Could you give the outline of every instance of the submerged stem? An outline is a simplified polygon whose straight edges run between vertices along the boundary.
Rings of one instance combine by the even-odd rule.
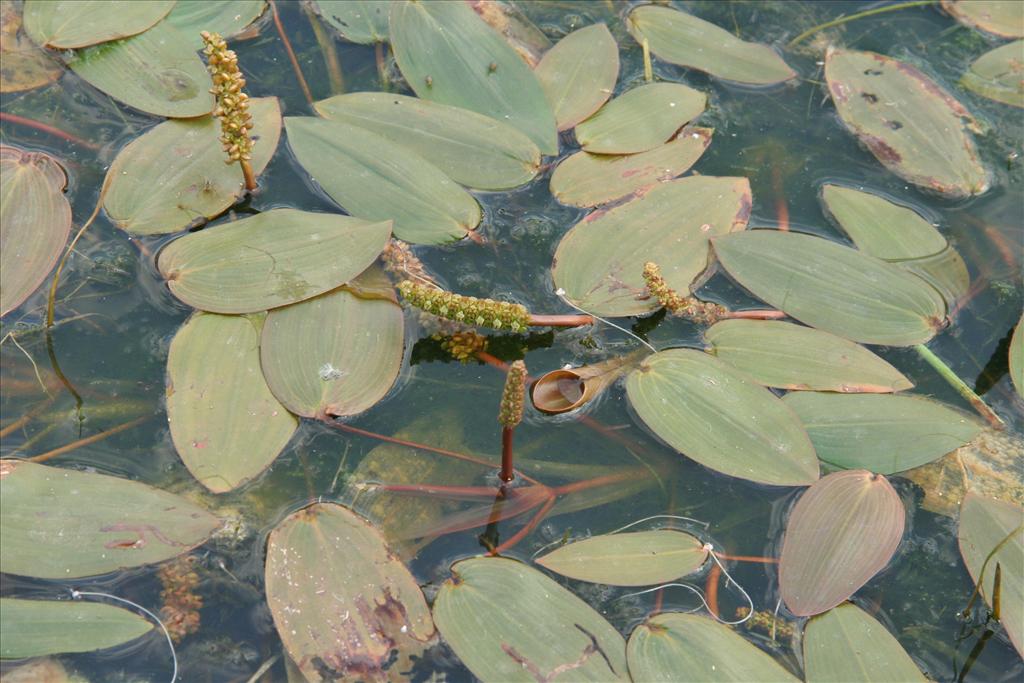
[[[832,20],[808,29],[791,40],[786,47],[792,47],[799,43],[808,37],[822,30],[836,26],[865,17],[895,11],[921,6],[937,4],[938,0],[915,0],[907,2],[871,9],[848,16]]]
[[[965,399],[974,407],[981,416],[985,418],[992,427],[999,430],[1005,429],[1005,423],[988,405],[933,352],[923,344],[917,344],[914,348],[921,357],[926,361]]]

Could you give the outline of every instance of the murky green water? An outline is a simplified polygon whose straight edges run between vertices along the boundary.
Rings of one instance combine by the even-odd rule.
[[[171,296],[154,269],[154,256],[168,238],[131,238],[101,217],[85,236],[62,281],[52,352],[81,398],[81,410],[53,376],[40,324],[46,308],[44,290],[3,320],[3,425],[39,407],[35,417],[3,438],[2,456],[36,455],[145,416],[143,423],[60,456],[51,463],[132,478],[192,497],[239,521],[238,533],[197,550],[202,629],[179,647],[184,681],[242,681],[282,650],[262,593],[264,543],[274,523],[314,499],[338,499],[348,474],[379,442],[306,421],[266,474],[237,492],[217,497],[202,493],[173,450],[163,406],[167,344],[191,311]],[[1021,405],[1006,375],[1006,346],[1021,309],[1021,142],[1024,126],[1019,112],[960,91],[963,101],[989,128],[978,140],[983,159],[995,175],[991,192],[958,204],[924,195],[886,171],[843,128],[821,86],[820,52],[785,55],[804,78],[795,85],[754,92],[656,61],[655,77],[685,83],[710,94],[708,110],[698,122],[716,129],[712,145],[695,167],[700,174],[748,176],[755,196],[751,226],[775,226],[787,219],[792,229],[843,239],[821,214],[817,191],[826,180],[871,188],[916,208],[933,221],[967,261],[972,277],[971,295],[952,328],[930,346],[1007,421],[1012,439],[1024,429]],[[509,555],[524,558],[566,533],[606,532],[647,516],[671,512],[701,521],[693,526],[730,554],[778,556],[785,517],[799,491],[761,486],[713,473],[663,446],[632,417],[622,389],[616,386],[587,413],[605,429],[531,413],[515,434],[520,456],[567,463],[669,465],[645,490],[605,506],[550,517]],[[895,560],[856,595],[859,603],[887,625],[930,678],[955,681],[981,635],[981,629],[963,631],[957,616],[974,588],[958,554],[954,520],[921,509],[922,490],[904,478],[892,479],[908,511],[908,530]],[[551,257],[562,234],[586,212],[560,205],[549,196],[546,172],[526,186],[507,193],[474,193],[486,211],[480,230],[488,243],[417,249],[422,259],[451,289],[469,295],[507,294],[545,313],[565,310],[550,284]],[[490,366],[441,361],[430,341],[418,342],[390,397],[349,423],[388,436],[420,421],[418,441],[495,457],[500,450],[500,427],[494,420],[504,375]],[[47,89],[4,97],[2,111],[46,122],[102,146],[98,153],[4,122],[2,142],[50,152],[67,165],[76,227],[94,207],[106,166],[122,146],[159,120],[131,112],[68,74]],[[858,49],[877,51],[921,65],[942,83],[952,83],[989,41],[932,9],[920,8],[860,20],[821,35]],[[681,6],[757,42],[783,42],[806,27],[871,6],[859,2],[686,2]],[[628,6],[621,2],[516,3],[554,40],[575,28],[606,20],[621,47],[622,64],[617,92],[643,82],[641,53],[620,22]],[[598,328],[507,340],[494,351],[510,361],[528,342],[531,373],[598,360],[634,349],[636,342],[612,328]],[[264,16],[259,37],[235,44],[254,96],[277,95],[289,115],[310,115],[274,29]],[[170,669],[165,642],[149,636],[127,647],[64,659],[92,681],[166,680]],[[285,206],[334,212],[334,202],[300,180],[304,174],[283,143],[261,180],[262,193],[234,210],[237,215]],[[429,597],[453,560],[481,553],[480,529],[444,536],[422,550],[410,565]],[[295,3],[280,3],[281,15],[316,99],[331,96],[322,54],[306,17]],[[568,582],[626,635],[654,606],[655,595],[621,598],[631,590]],[[76,588],[113,593],[157,609],[160,589],[154,568],[144,568],[78,582]],[[1003,633],[986,643],[965,681],[1018,680],[1024,667]],[[878,350],[915,383],[918,392],[967,409],[967,404],[909,349]],[[347,91],[381,89],[373,48],[336,41]],[[778,596],[774,567],[739,562],[730,569],[760,609],[774,610]],[[658,348],[700,344],[700,328],[676,319],[638,323]],[[471,676],[448,651],[437,650],[415,670],[418,679],[470,680]],[[2,593],[24,597],[54,597],[64,586],[4,575]],[[741,290],[719,275],[706,291],[727,304],[751,303]],[[757,643],[787,663],[796,662],[792,644],[756,634]],[[663,607],[687,610],[699,605],[684,591],[665,591]],[[722,586],[719,604],[726,615],[744,603],[736,592]],[[490,531],[507,540],[520,525],[505,521]],[[280,659],[261,680],[286,680]],[[48,387],[43,393],[33,363]]]

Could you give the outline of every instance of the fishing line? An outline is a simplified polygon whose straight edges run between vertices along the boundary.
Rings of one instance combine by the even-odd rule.
[[[691,522],[702,527],[706,530],[710,527],[710,523],[683,516],[667,514],[659,514],[643,518],[630,523],[611,532],[608,534],[615,534],[645,522],[656,519],[665,519],[682,520]]]
[[[574,309],[619,330],[638,341],[649,348],[652,352],[657,353],[658,350],[652,345],[631,331],[624,328],[604,318],[590,312],[574,304],[567,299],[565,290],[560,288],[554,293],[558,296],[569,306]]]

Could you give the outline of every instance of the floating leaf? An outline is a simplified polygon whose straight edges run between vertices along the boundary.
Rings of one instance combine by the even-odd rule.
[[[900,644],[882,624],[852,603],[846,603],[808,620],[802,640],[807,683],[908,683],[927,680]]]
[[[612,100],[591,117],[576,126],[575,132],[576,138],[586,152],[600,154],[629,154],[647,151],[663,144],[684,125],[698,116],[704,111],[707,99],[704,93],[677,83],[653,83],[634,88]]]
[[[807,430],[819,458],[832,465],[846,469],[863,469],[882,474],[892,474],[911,469],[935,460],[971,441],[979,433],[980,425],[975,420],[943,404],[916,396],[882,396],[826,394],[814,392],[801,392],[786,395],[783,400],[795,411]]]
[[[669,286],[687,294],[694,280],[707,268],[709,258],[708,241],[710,237],[745,228],[751,209],[750,187],[747,178],[693,176],[659,184],[629,202],[610,209],[592,212],[570,230],[559,244],[554,257],[553,276],[556,286],[565,290],[568,300],[592,313],[605,316],[640,315],[656,310],[661,304],[647,293],[642,274],[645,261],[657,261]]]
[[[245,194],[243,172],[237,164],[225,164],[226,157],[219,140],[220,123],[210,116],[198,119],[166,121],[131,142],[120,151],[108,170],[104,186],[103,206],[114,225],[133,233],[149,235],[175,232],[200,224],[220,214]],[[276,150],[281,130],[281,113],[278,98],[255,98],[249,101],[254,125],[252,134],[255,139],[251,164],[256,176],[264,170]]]
[[[259,331],[263,321],[259,318],[198,313],[182,326],[171,342],[167,365],[168,382],[167,409],[171,435],[177,451],[188,469],[199,482],[215,493],[229,491],[252,479],[269,466],[288,442],[298,425],[297,421],[270,391],[260,369]]]
[[[1024,398],[1024,314],[1014,329],[1009,350],[1008,364],[1009,368],[1009,374],[1018,394]]]
[[[352,280],[376,259],[390,236],[390,221],[373,223],[345,216],[280,208],[187,235],[172,242],[159,253],[158,266],[172,293],[186,303],[202,310],[221,313],[250,313],[295,303],[318,295]]]
[[[143,32],[157,24],[175,6],[175,0],[148,0],[144,2],[125,0],[26,0],[23,9],[23,17],[26,33],[40,46],[58,49],[80,48],[134,35]]]
[[[662,181],[670,180],[688,170],[700,157],[710,144],[713,128],[689,127],[679,133],[676,139],[646,152],[626,155],[598,155],[583,151],[575,153],[559,163],[550,180],[551,193],[562,203],[582,207],[589,207],[623,198],[630,194],[642,194],[644,190]]]
[[[626,372],[635,367],[647,352],[639,351],[626,356],[616,357],[591,365],[574,368],[562,368],[546,373],[534,382],[531,388],[531,398],[535,407],[542,412],[550,414],[561,414],[579,408],[594,399]]]
[[[0,93],[11,93],[40,87],[56,80],[64,71],[63,67],[21,32],[22,21],[21,14],[12,0],[1,0],[0,5]]]
[[[81,50],[68,60],[68,66],[91,85],[132,107],[151,114],[177,118],[189,118],[211,113],[215,102],[210,92],[210,76],[194,48],[192,41],[167,22],[161,22],[151,29],[132,37],[99,45]],[[134,2],[132,6],[150,4]]]
[[[943,293],[948,304],[966,294],[970,281],[969,274],[963,260],[936,228],[913,209],[896,204],[876,194],[836,185],[827,184],[822,187],[822,201],[826,210],[852,239],[859,249],[870,255],[896,264],[924,278]]]
[[[297,160],[330,197],[354,216],[371,220],[393,220],[395,235],[403,240],[415,243],[437,244],[463,238],[478,225],[482,211],[475,199],[441,172],[439,168],[402,146],[367,130],[344,122],[306,117],[285,117],[289,144]]]
[[[267,599],[276,627],[287,651],[309,681],[322,680],[325,671],[334,679],[376,681],[405,681],[413,661],[435,642],[436,636],[430,613],[416,580],[399,560],[391,555],[379,533],[368,522],[341,505],[319,502],[291,514],[270,533],[267,544],[265,579]]]
[[[670,349],[648,357],[627,377],[626,388],[630,402],[641,420],[657,435],[685,455],[709,468],[732,476],[768,484],[796,486],[811,484],[819,477],[818,462],[808,436],[791,410],[767,389],[755,383],[753,379],[712,356],[693,349]]]
[[[671,612],[666,612],[648,618],[634,629],[628,641],[627,652],[630,673],[634,681],[676,683],[681,680],[747,683],[751,681],[793,683],[799,681],[771,657],[728,627],[703,616]]]
[[[572,32],[562,39],[546,53],[534,70],[554,114],[558,130],[568,130],[594,113],[608,100],[614,89],[619,70],[618,46],[605,24],[595,24]]]
[[[751,376],[761,384],[791,390],[834,391],[848,393],[886,393],[899,391],[913,387],[913,383],[889,363],[863,347],[829,333],[781,321],[723,320],[705,331],[705,338],[710,346],[709,352]]]
[[[618,586],[643,586],[670,582],[699,570],[707,559],[708,554],[700,540],[687,533],[666,529],[648,531],[605,534],[570,543],[539,557],[535,561],[550,571],[578,580]]]
[[[942,0],[942,7],[962,24],[997,36],[1009,38],[1024,38],[1024,6],[1013,0]]]
[[[965,127],[975,132],[980,130],[970,113],[954,98],[919,70],[909,64],[877,53],[830,49],[825,59],[825,75],[833,102],[844,123],[885,167],[909,182],[955,199],[982,193],[989,188],[988,174],[980,162],[974,142]]]
[[[1021,505],[992,499],[968,491],[962,502],[957,536],[961,555],[975,584],[980,586],[980,591],[987,604],[992,607],[997,563],[1001,569],[1000,621],[1017,651],[1024,656],[1024,509]]]
[[[388,22],[390,7],[394,0],[317,0],[316,4],[321,15],[327,23],[340,33],[345,39],[355,43],[365,44],[382,43],[388,40],[389,27]]]
[[[724,29],[689,14],[665,7],[646,5],[635,8],[629,15],[626,24],[629,31],[639,43],[647,39],[652,53],[665,61],[706,72],[715,77],[740,83],[755,85],[772,85],[798,76],[776,52],[766,45],[743,41]]]
[[[0,316],[16,308],[40,285],[57,263],[69,235],[72,217],[70,205],[63,192],[67,182],[65,171],[55,159],[43,153],[28,152],[4,144],[0,149]]]
[[[337,96],[315,103],[315,109],[325,118],[344,122],[373,132],[412,151],[430,162],[453,180],[468,187],[493,190],[507,189],[526,183],[536,175],[540,167],[540,152],[531,140],[512,126],[472,111],[412,97],[388,93],[361,92]]]
[[[434,620],[443,638],[475,676],[486,682],[512,683],[519,681],[533,683],[558,677],[565,680],[594,681],[628,680],[624,640],[615,628],[583,601],[540,572],[520,562],[502,558],[473,558],[454,563],[451,577],[441,587],[433,607]]]
[[[885,477],[861,469],[834,473],[822,478],[803,493],[791,512],[784,537],[779,566],[780,594],[792,613],[798,616],[809,616],[829,610],[847,599],[890,562],[903,535],[905,512],[899,496]]]
[[[858,342],[899,346],[918,344],[931,339],[944,324],[945,302],[935,289],[919,278],[895,266],[851,248],[811,235],[771,230],[754,230],[712,239],[717,258],[731,276],[756,296],[806,324]]]
[[[544,154],[556,154],[558,149],[555,119],[537,78],[511,47],[464,2],[405,2],[394,4],[390,17],[390,34],[397,64],[413,91],[421,98],[472,110],[510,124],[529,136]]]
[[[206,540],[220,524],[218,518],[182,498],[137,482],[94,473],[55,468],[23,461],[2,460],[0,468],[0,571],[41,578],[66,580],[159,562],[189,551]]]
[[[342,288],[294,305],[276,309],[269,314],[264,326],[261,351],[263,372],[271,389],[288,409],[304,417],[348,416],[360,413],[377,403],[388,392],[398,375],[403,356],[404,336],[404,316],[401,308],[393,299],[364,297]],[[354,282],[356,286],[367,279],[383,279],[388,291],[395,297],[382,271],[373,267]]]
[[[959,82],[962,86],[984,97],[1017,107],[1024,107],[1024,45],[1024,41],[1017,41],[994,49],[982,55],[973,62]]]
[[[189,38],[193,47],[197,50],[202,49],[204,45],[200,34],[203,30],[218,34],[228,39],[242,32],[266,10],[266,0],[203,0],[202,2],[190,1],[179,1],[167,17],[166,21],[176,27],[185,37]]]
[[[473,0],[470,4],[473,10],[490,26],[497,31],[524,61],[532,68],[536,67],[543,54],[553,46],[547,37],[516,4],[502,0]]]
[[[0,659],[20,659],[60,653],[88,652],[111,647],[133,640],[152,630],[154,624],[126,609],[105,604],[49,600],[34,600],[11,598],[0,598]]]

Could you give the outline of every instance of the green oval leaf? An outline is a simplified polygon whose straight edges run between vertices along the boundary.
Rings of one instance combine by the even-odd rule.
[[[306,117],[285,117],[285,123],[290,147],[301,165],[332,199],[354,216],[376,221],[393,220],[395,236],[413,243],[438,244],[462,238],[477,226],[481,218],[481,209],[475,199],[425,159],[384,137],[344,122]]]
[[[1024,52],[1024,41],[1019,40],[986,52],[975,60],[960,80],[962,86],[984,97],[1017,107],[1024,107],[1024,61],[1021,56]]]
[[[751,681],[793,683],[799,681],[769,655],[746,640],[732,629],[704,616],[667,612],[650,617],[634,629],[628,641],[627,654],[630,673],[634,681],[676,683],[681,680],[746,683]]]
[[[655,434],[685,455],[709,468],[732,476],[768,484],[796,486],[811,484],[818,478],[818,462],[808,436],[791,410],[767,389],[755,383],[753,379],[708,354],[692,349],[670,349],[650,356],[627,377],[626,390],[631,404],[640,418]]]
[[[814,483],[801,496],[794,507],[787,524],[779,563],[779,581],[781,596],[792,613],[798,616],[809,616],[830,610],[847,599],[889,563],[899,544],[904,530],[905,512],[899,496],[885,477],[863,470],[849,470],[831,474]]]
[[[63,167],[54,159],[46,154],[28,152],[4,144],[0,149],[0,317],[18,307],[36,290],[57,263],[70,232],[72,218],[70,204],[63,192],[68,180]]]
[[[904,62],[872,52],[830,49],[826,54],[825,75],[831,97],[843,122],[886,168],[911,183],[949,197],[960,198],[982,193],[989,188],[989,177],[979,159],[973,139],[965,129],[981,132],[973,118],[963,105],[916,68]]]
[[[618,586],[642,586],[669,582],[697,571],[705,562],[708,554],[700,540],[685,532],[663,529],[649,531],[607,534],[572,542],[537,558],[536,562],[550,571],[578,580]]]
[[[804,662],[807,683],[908,683],[927,680],[900,644],[882,624],[852,603],[846,603],[808,620],[805,629],[803,643]]]
[[[911,388],[913,383],[889,363],[863,347],[840,337],[815,329],[780,321],[724,320],[705,331],[705,339],[711,347],[709,352],[751,376],[761,384],[791,390],[834,391],[848,393],[889,393]]]
[[[657,261],[669,286],[680,292],[688,293],[694,280],[707,269],[709,258],[708,241],[710,237],[746,228],[752,200],[747,178],[693,176],[659,184],[628,202],[610,209],[592,212],[567,232],[557,247],[552,273],[556,286],[565,290],[567,299],[591,313],[604,316],[622,316],[644,314],[655,310],[661,306],[647,291],[642,272],[646,261]]]
[[[400,306],[389,298],[365,298],[343,288],[315,298],[270,312],[264,325],[261,350],[263,372],[271,389],[288,409],[304,417],[347,416],[365,411],[385,396],[398,376],[403,356],[404,336],[404,316]],[[360,276],[353,284],[357,286],[369,277],[384,279],[384,285],[392,298],[394,293],[382,272],[375,268]]]
[[[24,28],[27,34],[40,46],[58,49],[78,48],[139,34],[158,23],[175,6],[175,0],[149,0],[142,2],[131,0],[26,0],[23,9]]]
[[[189,118],[211,113],[215,102],[209,91],[211,86],[210,76],[188,38],[167,22],[161,22],[152,28],[138,35],[80,50],[68,62],[68,66],[88,83],[123,103],[147,113],[176,118]]]
[[[19,575],[62,580],[99,574],[159,562],[186,552],[204,542],[219,526],[219,519],[181,497],[136,482],[98,474],[50,467],[23,461],[3,460],[0,464],[0,571]]]
[[[704,93],[677,83],[653,83],[634,88],[613,99],[592,116],[578,125],[575,130],[576,138],[586,152],[602,154],[629,154],[647,151],[663,144],[684,125],[699,116],[704,110],[707,98]]]
[[[246,317],[198,313],[182,326],[171,342],[167,365],[167,411],[171,435],[176,449],[188,469],[199,482],[216,494],[229,491],[252,479],[269,466],[288,442],[298,425],[297,421],[270,391],[260,369],[259,328],[263,321]]]
[[[1024,509],[1021,505],[993,499],[968,491],[961,504],[959,524],[957,534],[960,553],[975,585],[981,585],[981,594],[991,608],[993,600],[996,565],[1000,565],[1001,577],[1000,620],[1015,648],[1024,656]]]
[[[558,130],[568,130],[594,113],[608,100],[614,89],[619,71],[618,46],[605,24],[595,24],[572,32],[563,38],[544,54],[534,71],[554,114]]]
[[[821,394],[814,392],[790,393],[783,399],[796,413],[805,426],[820,460],[845,469],[863,469],[882,474],[892,474],[908,470],[933,461],[971,441],[979,433],[981,425],[964,414],[940,403],[916,396],[884,396]]]
[[[412,151],[430,162],[453,180],[468,187],[489,190],[507,189],[524,184],[536,175],[540,167],[540,152],[531,140],[512,126],[469,110],[407,96],[388,93],[361,92],[337,96],[315,103],[315,109],[325,118],[344,122],[373,132]]]
[[[267,599],[275,625],[287,652],[309,681],[322,680],[322,671],[338,672],[339,676],[350,680],[403,681],[414,660],[436,641],[435,629],[422,592],[407,568],[390,553],[379,533],[362,518],[341,505],[317,502],[290,515],[271,531],[267,544],[265,582]]]
[[[1018,394],[1024,398],[1024,316],[1023,314],[1014,329],[1011,340],[1008,362],[1010,376]]]
[[[653,54],[666,61],[705,72],[717,78],[752,85],[772,85],[798,76],[776,52],[766,45],[742,41],[730,32],[687,13],[664,7],[646,5],[635,8],[629,15],[626,24],[631,35],[640,43],[646,38]]]
[[[267,6],[265,0],[205,0],[201,2],[187,0],[178,2],[165,20],[177,28],[188,40],[197,51],[205,47],[200,34],[204,31],[216,33],[229,40],[234,36],[240,33],[263,13]]]
[[[314,297],[353,279],[377,258],[390,236],[390,221],[373,223],[345,216],[280,208],[184,236],[170,243],[158,255],[158,267],[175,297],[196,308],[217,313],[250,313],[286,305]]]
[[[1012,0],[942,0],[942,8],[962,24],[1000,37],[1013,38],[1024,38],[1024,6]]]
[[[13,598],[0,598],[0,659],[20,659],[62,653],[88,652],[111,647],[136,639],[152,630],[154,624],[126,609],[105,604],[48,600],[33,600]]]
[[[919,278],[895,266],[848,247],[811,235],[771,230],[754,230],[712,239],[717,258],[730,275],[754,295],[808,325],[858,342],[908,347],[929,340],[942,328],[946,310],[944,300],[935,289]]]
[[[512,125],[530,137],[543,154],[557,154],[558,144],[554,116],[536,76],[501,36],[476,15],[466,2],[414,2],[404,1],[393,4],[390,16],[390,33],[396,61],[412,90],[421,98],[472,110]]]
[[[672,179],[687,171],[700,157],[710,144],[713,128],[689,127],[681,131],[676,139],[646,152],[626,155],[599,155],[580,151],[561,161],[551,176],[550,185],[551,193],[564,204],[582,207],[590,207],[620,199],[634,193],[640,194],[646,189],[660,182]]]
[[[615,628],[587,604],[548,577],[523,563],[503,558],[473,558],[454,563],[451,577],[442,585],[433,607],[434,620],[442,636],[472,673],[486,683],[535,682],[539,680],[552,680],[562,672],[570,673],[562,679],[581,681],[609,681],[628,680],[624,640]]]
[[[226,156],[219,141],[220,123],[208,115],[199,119],[166,121],[132,141],[120,151],[108,170],[103,191],[103,206],[112,223],[132,233],[149,235],[175,232],[200,224],[220,214],[245,194],[242,169],[236,164],[225,164]],[[281,113],[278,98],[257,98],[249,101],[254,125],[252,133],[255,140],[251,163],[255,175],[264,170],[276,150],[281,131]]]
[[[316,4],[323,19],[347,40],[356,43],[365,44],[382,43],[388,41],[389,27],[389,10],[394,0],[317,0]]]

